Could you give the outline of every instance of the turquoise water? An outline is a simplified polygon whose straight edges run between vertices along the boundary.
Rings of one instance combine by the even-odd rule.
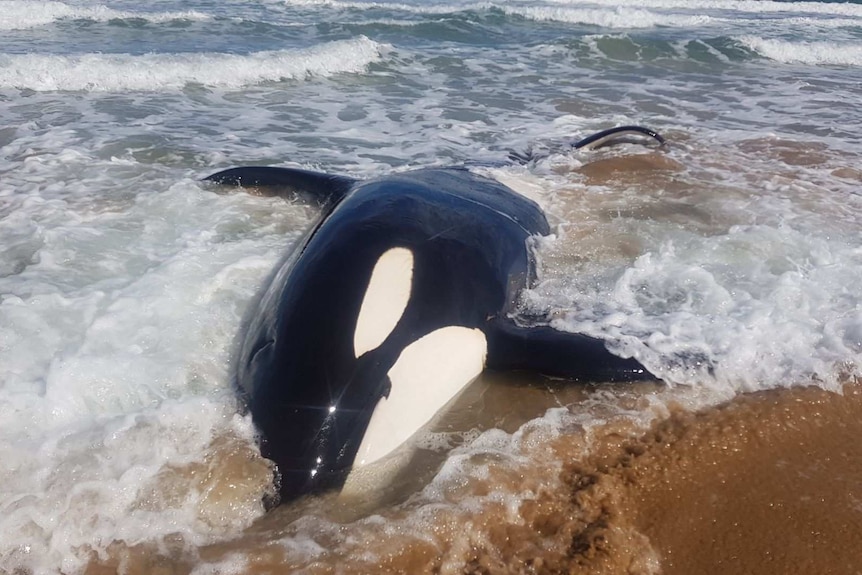
[[[593,334],[621,353],[636,355],[671,386],[656,402],[687,396],[697,406],[755,390],[809,382],[831,389],[858,372],[862,353],[862,249],[859,232],[862,177],[862,3],[729,0],[411,2],[269,1],[48,2],[0,0],[0,410],[0,571],[22,566],[37,572],[77,572],[86,562],[85,549],[104,550],[115,539],[129,544],[159,542],[178,533],[189,548],[233,539],[264,513],[259,500],[270,478],[261,466],[243,488],[213,503],[206,484],[194,483],[160,501],[170,471],[201,463],[219,484],[219,444],[259,463],[250,420],[239,415],[230,390],[230,355],[241,316],[270,267],[316,215],[312,207],[240,194],[217,194],[197,181],[215,170],[241,164],[280,164],[368,178],[400,169],[469,162],[537,197],[553,219],[556,235],[541,244],[542,280],[522,304],[562,329]],[[672,144],[647,168],[625,159],[647,151],[636,144],[599,152],[570,152],[565,143],[599,129],[632,122],[664,132]],[[493,448],[516,459],[520,435],[475,435],[447,459],[446,438],[433,443],[445,462],[422,493],[431,506],[447,484],[479,472],[460,463],[465,456]],[[289,522],[292,534],[272,536],[299,556],[318,557],[328,549],[313,529]],[[509,151],[531,148],[549,156],[526,167],[500,165]],[[567,423],[541,410],[526,421],[552,435]],[[588,166],[617,161],[623,172],[597,176]],[[410,524],[427,527],[419,510]]]

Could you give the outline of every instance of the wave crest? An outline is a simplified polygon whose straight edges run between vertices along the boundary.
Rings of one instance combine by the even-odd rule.
[[[101,22],[120,19],[141,19],[151,22],[163,22],[175,20],[208,20],[210,16],[193,10],[177,12],[161,12],[153,13],[118,11],[102,5],[90,6],[75,6],[57,1],[46,2],[27,0],[8,0],[3,3],[3,9],[0,13],[0,30],[18,30],[29,29],[47,25],[63,20],[89,20]]]
[[[125,54],[46,55],[38,54],[9,55],[0,57],[0,87],[26,89],[37,91],[155,91],[180,89],[189,84],[197,84],[218,88],[238,88],[268,82],[303,79],[309,77],[325,77],[341,73],[360,73],[371,63],[380,60],[382,45],[362,36],[355,39],[331,42],[307,49],[258,52],[244,55],[213,53],[189,54],[148,54],[136,56]]]
[[[767,39],[755,36],[742,36],[737,39],[745,46],[763,57],[783,63],[798,63],[814,65],[826,65],[855,66],[862,65],[862,45],[826,41],[818,42],[792,42],[775,39]]]

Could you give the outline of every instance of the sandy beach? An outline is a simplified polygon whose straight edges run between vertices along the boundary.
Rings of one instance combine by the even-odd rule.
[[[695,415],[678,412],[629,448],[632,454],[621,459],[607,474],[623,484],[626,497],[622,515],[630,514],[637,529],[646,535],[661,558],[662,572],[668,575],[703,573],[853,574],[862,572],[862,548],[859,544],[862,522],[862,393],[858,385],[845,387],[843,396],[812,388],[766,392],[743,396],[729,404]]]

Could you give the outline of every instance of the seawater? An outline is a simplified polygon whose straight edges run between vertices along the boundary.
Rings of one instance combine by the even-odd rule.
[[[862,166],[862,4],[855,2],[786,2],[726,0],[411,2],[311,0],[113,2],[0,0],[0,455],[0,572],[74,573],[122,548],[142,546],[203,572],[247,570],[261,538],[279,547],[284,566],[357,555],[357,545],[383,531],[395,539],[408,531],[430,540],[494,505],[511,512],[535,491],[555,484],[515,484],[511,478],[527,468],[556,469],[550,444],[569,429],[590,429],[613,415],[648,420],[676,401],[696,408],[751,391],[810,383],[832,390],[859,373],[862,356]],[[317,215],[311,205],[207,189],[198,180],[221,168],[245,164],[289,165],[365,178],[404,169],[468,163],[533,195],[551,215],[556,235],[540,242],[541,279],[524,297],[522,308],[562,329],[599,336],[617,353],[638,356],[667,385],[578,391],[547,382],[524,386],[512,403],[531,393],[544,397],[510,421],[511,402],[492,401],[494,384],[478,383],[457,423],[429,430],[417,441],[432,456],[404,506],[383,507],[356,523],[331,517],[340,504],[315,499],[260,520],[272,472],[256,449],[253,426],[233,398],[230,383],[232,351],[245,308],[273,265]],[[566,144],[595,130],[627,123],[645,124],[667,135],[671,145],[658,153],[634,144],[592,152],[572,152]],[[524,167],[504,164],[508,150],[539,151],[542,158]],[[458,570],[457,549],[440,570]]]

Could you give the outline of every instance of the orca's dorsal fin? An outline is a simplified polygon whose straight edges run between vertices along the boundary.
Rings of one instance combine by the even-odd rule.
[[[601,340],[586,335],[561,331],[546,325],[522,326],[507,318],[495,318],[485,326],[488,346],[486,366],[492,369],[533,371],[549,376],[566,378],[581,382],[613,382],[655,380],[655,376],[648,371],[635,358],[623,358],[612,354]]]
[[[309,198],[323,206],[338,203],[355,184],[356,180],[342,176],[328,174],[301,169],[267,166],[249,166],[233,168],[218,172],[203,179],[217,184],[259,189],[269,195],[286,196],[297,195]]]

